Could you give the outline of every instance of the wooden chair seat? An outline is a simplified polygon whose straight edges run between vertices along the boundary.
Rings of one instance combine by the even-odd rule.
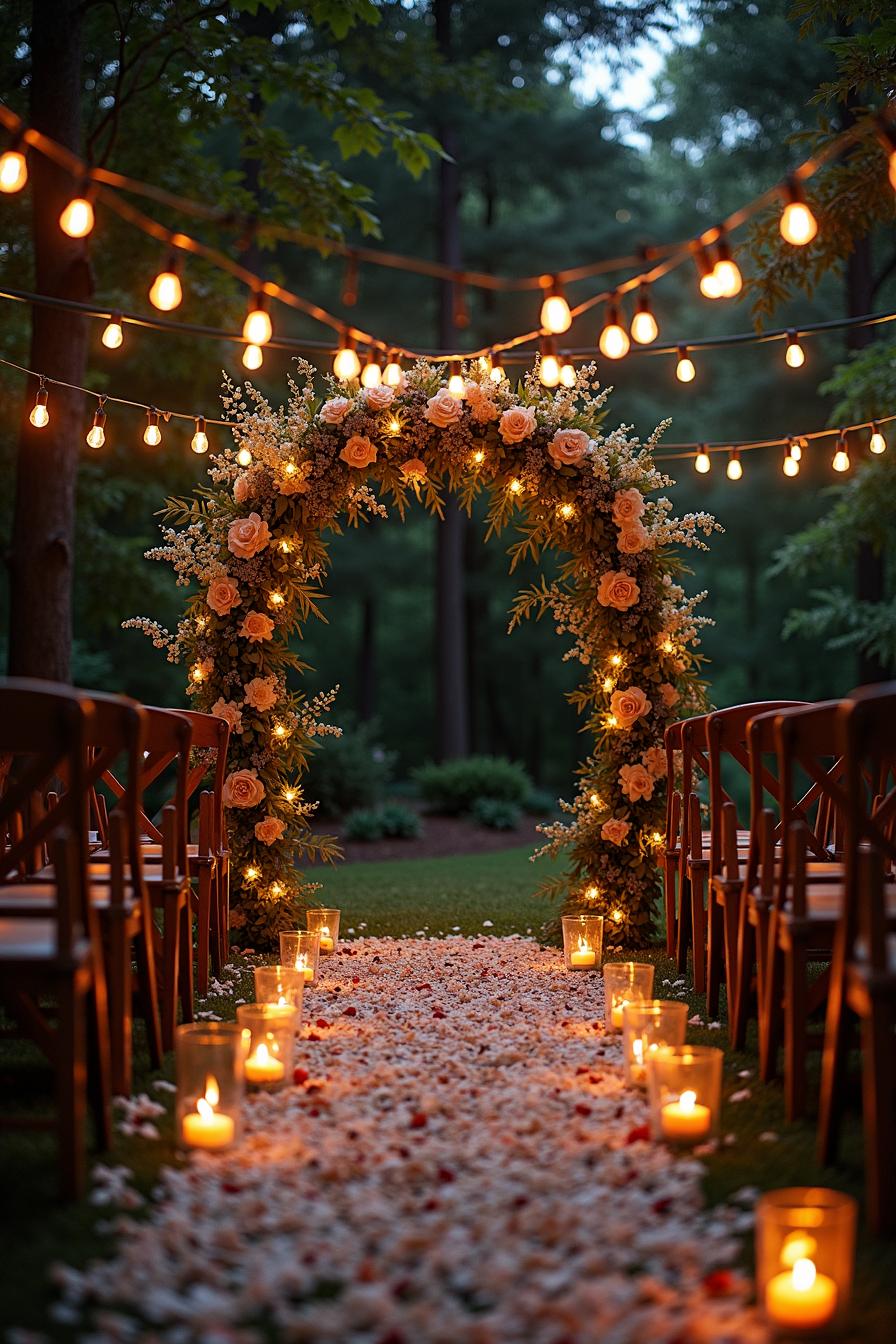
[[[54,909],[55,894],[52,882],[44,880],[5,885],[0,888],[0,914],[29,917],[39,915],[41,911]],[[111,883],[90,882],[88,892],[89,898],[93,908],[101,912],[110,910],[112,903]],[[126,897],[124,905],[124,913],[128,914],[136,904]]]
[[[0,915],[0,962],[7,967],[53,961],[59,956],[59,936],[58,921],[54,918],[19,918]],[[86,938],[81,937],[74,940],[70,949],[66,949],[66,955],[74,965],[82,964],[89,968],[90,944]]]

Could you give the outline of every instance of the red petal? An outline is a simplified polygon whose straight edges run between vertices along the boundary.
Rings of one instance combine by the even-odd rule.
[[[428,1122],[428,1118],[426,1114],[422,1112],[415,1112],[411,1118],[410,1123],[410,1127],[413,1129],[417,1129],[425,1127]]]
[[[645,1123],[630,1130],[625,1140],[626,1146],[641,1142],[647,1142],[650,1138],[650,1127]]]
[[[308,1079],[309,1075],[305,1069],[298,1067],[294,1069],[293,1078],[294,1084],[298,1085],[303,1083]]]

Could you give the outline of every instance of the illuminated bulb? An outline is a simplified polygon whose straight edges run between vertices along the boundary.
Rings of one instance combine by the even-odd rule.
[[[378,356],[370,352],[361,374],[361,384],[366,388],[371,388],[379,386],[382,381],[382,372]]]
[[[621,667],[623,660],[622,655],[618,653],[614,653],[610,658],[610,664],[614,667]]]
[[[333,368],[335,376],[342,381],[350,381],[359,375],[361,368],[360,361],[356,352],[354,338],[344,335],[342,345],[335,356]]]
[[[540,318],[541,327],[552,334],[561,334],[568,330],[572,320],[569,306],[563,294],[561,285],[554,279],[542,303]]]
[[[89,447],[96,449],[101,448],[105,442],[105,432],[104,428],[106,417],[105,412],[100,408],[94,413],[93,423],[86,437],[86,441]]]
[[[279,543],[279,547],[282,553],[291,553],[292,549],[292,545],[288,538],[282,538]]]
[[[627,354],[630,347],[630,342],[628,334],[620,324],[618,306],[611,303],[608,307],[605,323],[600,335],[598,344],[601,352],[606,357],[614,360],[622,358]]]
[[[485,452],[481,449],[476,449],[472,455],[472,461],[474,465],[481,465],[485,459]]]
[[[890,185],[895,192],[896,190],[896,148],[890,154],[888,160],[888,174]]]
[[[546,344],[543,348],[539,369],[539,375],[541,383],[548,388],[556,387],[560,381],[560,365],[556,355],[550,345]]]
[[[297,790],[292,787],[286,787],[283,792],[283,796],[286,801],[291,804],[294,802],[297,796]]]
[[[274,591],[270,593],[268,600],[272,607],[282,606],[285,602],[285,598],[282,592],[278,591]]]
[[[678,361],[676,369],[676,376],[678,380],[684,383],[689,383],[695,379],[696,373],[694,364],[690,357],[686,346],[678,346]]]
[[[649,308],[647,299],[644,295],[639,301],[639,306],[633,317],[631,325],[631,337],[636,343],[646,345],[656,340],[659,333],[658,325],[655,318]]]
[[[263,351],[260,346],[253,344],[249,344],[245,346],[242,358],[242,363],[248,370],[253,371],[261,367],[263,363]]]
[[[247,467],[251,465],[253,459],[251,451],[246,447],[241,447],[238,451],[236,457],[237,463],[242,467]]]
[[[0,157],[0,192],[7,194],[13,194],[23,189],[27,182],[28,175],[27,162],[24,154],[19,148],[9,148]]]
[[[149,408],[146,413],[148,422],[143,434],[143,441],[149,446],[154,447],[159,445],[161,441],[161,434],[159,426],[159,413],[153,408]]]
[[[611,917],[615,923],[620,923],[623,921],[624,916],[622,910],[616,908],[612,913]]]
[[[786,187],[787,203],[782,213],[779,226],[782,237],[794,246],[803,246],[812,241],[818,230],[818,224],[811,210],[804,200],[801,187],[794,179],[790,179]]]
[[[608,676],[603,679],[602,687],[605,693],[611,692],[615,684],[612,677]]]
[[[575,509],[573,505],[567,502],[561,505],[558,511],[560,515],[563,519],[567,520],[573,517],[575,513]]]
[[[607,728],[614,729],[618,727],[618,721],[615,715],[611,713],[605,717],[605,724]]]
[[[787,335],[787,346],[785,356],[785,360],[787,365],[792,368],[797,368],[802,367],[805,362],[805,354],[799,342],[797,334],[791,331]]]
[[[395,435],[399,434],[401,430],[401,423],[397,417],[391,416],[388,422],[387,427],[390,434]]]
[[[295,462],[289,461],[284,464],[283,471],[285,476],[290,477],[296,474],[297,468]]]
[[[728,479],[735,481],[740,480],[743,474],[743,470],[738,449],[732,449],[727,466],[726,472]]]
[[[660,650],[665,654],[670,655],[674,653],[675,647],[673,640],[668,635],[660,641]]]
[[[559,380],[561,385],[567,388],[575,388],[577,381],[575,366],[566,358],[560,368]]]
[[[490,379],[498,384],[503,381],[505,377],[505,370],[500,361],[500,357],[495,355],[493,351],[489,357],[491,362]]]
[[[797,461],[801,461],[804,449],[808,447],[807,441],[804,438],[791,443],[789,450],[789,455]]]
[[[883,454],[886,450],[886,441],[876,422],[873,422],[871,436],[869,442],[869,448],[871,452],[877,455]]]
[[[788,453],[785,457],[782,464],[782,470],[785,476],[790,477],[794,477],[799,474],[800,466],[799,461],[793,457]]]
[[[658,845],[662,843],[664,838],[661,832],[654,830],[651,835],[651,841],[654,845]]]
[[[269,342],[273,334],[271,319],[267,310],[267,303],[266,296],[260,292],[254,295],[250,303],[249,311],[245,320],[242,333],[244,338],[250,345],[261,346]]]
[[[715,269],[711,269],[702,274],[699,283],[700,292],[705,297],[711,299],[717,299],[723,297],[723,292],[720,280],[716,273]]]
[[[448,382],[448,390],[451,396],[458,400],[464,400],[466,393],[464,377],[459,373],[454,373],[450,375]]]
[[[519,495],[522,491],[523,488],[522,483],[518,478],[512,478],[508,485],[508,489],[512,495]]]
[[[48,392],[42,385],[37,393],[36,397],[35,404],[29,416],[30,423],[35,427],[40,428],[45,427],[49,421],[49,415],[47,407]]]
[[[288,729],[282,724],[277,724],[274,728],[274,736],[279,740],[284,740],[288,735]]]
[[[847,441],[844,435],[841,435],[832,463],[833,469],[840,473],[847,472],[850,468],[850,462]]]
[[[711,468],[711,461],[710,456],[705,446],[702,446],[695,459],[695,470],[701,474],[706,474],[710,472]]]
[[[387,386],[394,387],[400,387],[403,379],[403,372],[400,364],[395,357],[392,357],[383,371],[382,382]]]
[[[252,882],[257,881],[260,876],[260,870],[252,864],[244,870],[244,875],[247,881]]]
[[[191,678],[193,682],[197,684],[202,683],[205,679],[205,673],[201,664],[196,663],[191,670]]]
[[[283,884],[278,881],[274,881],[270,886],[269,891],[271,897],[276,900],[282,898],[285,893],[286,889]]]
[[[169,257],[166,263],[166,268],[158,273],[149,291],[150,302],[159,310],[165,312],[172,311],[181,304],[183,296],[181,282],[176,268],[177,264],[173,257]]]
[[[592,807],[597,808],[601,808],[601,800],[599,796],[596,792],[592,792],[589,796],[589,802]]]
[[[193,436],[191,440],[191,450],[198,455],[207,453],[209,445],[207,435],[205,431],[205,419],[199,416],[196,420],[196,428]]]
[[[720,293],[720,297],[734,297],[741,291],[743,283],[741,272],[737,264],[729,255],[716,262],[714,274]]]
[[[110,319],[103,332],[102,337],[102,344],[109,349],[117,349],[123,344],[123,331],[120,313],[115,312],[111,314]]]
[[[94,211],[91,201],[85,197],[74,197],[64,208],[59,218],[60,228],[71,238],[79,239],[88,236],[93,229],[95,220]]]
[[[585,889],[584,895],[587,900],[596,900],[600,895],[600,889],[595,885],[591,885]]]

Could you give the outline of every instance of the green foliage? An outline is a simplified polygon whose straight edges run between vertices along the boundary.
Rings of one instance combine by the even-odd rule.
[[[518,830],[523,810],[516,804],[500,798],[488,797],[481,797],[474,800],[471,811],[471,816],[477,825],[494,830]]]
[[[846,362],[838,366],[831,377],[819,387],[820,394],[839,397],[830,414],[830,424],[860,423],[893,414],[896,406],[896,339],[876,341],[862,350],[851,352]],[[884,433],[896,437],[896,425],[883,426]]]
[[[429,763],[413,773],[423,799],[431,811],[437,814],[456,816],[472,810],[477,800],[484,799],[521,805],[531,792],[532,783],[525,769],[519,764],[502,757],[472,756],[437,764]]]
[[[529,815],[542,818],[549,816],[556,812],[557,804],[556,798],[550,793],[544,790],[533,788],[523,801],[523,809]]]
[[[356,722],[350,716],[339,737],[331,736],[324,739],[310,760],[306,788],[318,801],[320,814],[325,817],[336,818],[357,809],[369,809],[381,800],[391,778],[395,759],[394,753],[385,750],[381,744],[379,727],[374,721]]]
[[[384,835],[381,811],[369,809],[359,809],[352,812],[346,817],[343,828],[343,832],[346,840],[356,842],[373,842],[381,839]]]
[[[417,839],[422,835],[422,824],[419,816],[409,808],[396,803],[390,803],[379,809],[362,809],[351,812],[345,820],[343,831],[346,839],[351,841],[370,842],[384,838]]]

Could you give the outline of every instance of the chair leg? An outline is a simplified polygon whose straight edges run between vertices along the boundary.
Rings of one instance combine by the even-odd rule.
[[[203,997],[207,996],[209,991],[209,969],[212,909],[212,873],[210,867],[202,867],[199,872],[196,896],[197,907],[196,956],[196,989],[198,994]]]
[[[785,1070],[785,1104],[787,1121],[791,1123],[804,1115],[806,1106],[806,1070],[808,1014],[806,974],[807,970],[805,947],[794,938],[785,955],[784,978]]]
[[[222,923],[223,875],[220,861],[216,860],[210,884],[211,903],[210,916],[210,956],[212,972],[219,979],[224,963],[222,936]]]
[[[704,883],[702,874],[695,879],[691,878],[691,909],[693,976],[695,992],[704,993],[706,989],[706,911],[704,901]]]
[[[179,920],[180,942],[181,940],[178,975],[178,990],[180,1001],[182,1022],[189,1023],[194,1020],[193,1003],[193,964],[191,903],[188,894],[181,904]]]
[[[162,946],[163,968],[161,991],[162,995],[161,1024],[163,1050],[168,1051],[173,1049],[177,1010],[177,997],[179,982],[180,919],[177,896],[166,894],[164,904]]]
[[[87,1019],[84,988],[69,980],[58,992],[59,1017],[56,1038],[56,1091],[61,1193],[64,1199],[82,1199],[86,1189],[87,1037]]]
[[[777,926],[773,917],[769,927],[764,988],[759,1003],[760,1078],[765,1082],[772,1081],[777,1075],[778,1054],[780,1046],[783,985],[782,953],[777,946]]]
[[[102,1151],[108,1151],[112,1144],[112,1136],[110,1077],[111,1071],[108,1004],[104,971],[100,955],[96,954],[92,984],[88,995],[87,1018],[87,1088],[90,1107],[93,1115],[97,1146]]]
[[[688,969],[688,951],[690,946],[692,930],[691,921],[691,910],[690,879],[680,874],[678,886],[679,902],[679,910],[677,924],[677,947],[676,951],[677,969],[680,974],[686,974]]]
[[[820,1165],[827,1166],[836,1161],[839,1146],[840,1126],[844,1108],[843,1101],[846,1091],[850,1038],[850,1016],[844,988],[843,951],[839,938],[832,964],[826,1016],[817,1137],[817,1157]]]
[[[729,1030],[730,1042],[733,1048],[740,1051],[745,1050],[750,997],[754,963],[756,958],[756,938],[754,926],[742,908],[738,946],[738,964],[736,968],[734,988],[729,984]],[[757,978],[757,996],[760,991]]]
[[[714,1019],[718,1017],[719,1008],[722,961],[722,927],[723,911],[710,885],[707,925],[708,929],[706,964],[706,1006],[708,1015]]]
[[[229,856],[218,860],[218,865],[220,873],[219,902],[219,909],[221,937],[220,953],[222,969],[229,959],[230,955],[229,947],[230,911],[230,865]]]
[[[893,1141],[894,1103],[893,1032],[894,1024],[891,1006],[878,1001],[872,996],[869,1015],[862,1021],[862,1077],[867,1216],[870,1230],[877,1235],[892,1231],[896,1223],[896,1212],[892,1197],[896,1181],[896,1152]]]
[[[145,1025],[149,1055],[152,1067],[157,1068],[161,1066],[163,1053],[159,1009],[158,989],[152,931],[142,924],[135,940],[135,951],[138,974],[138,991],[142,1018]]]
[[[133,1034],[132,1011],[133,994],[130,939],[124,921],[113,911],[110,919],[107,944],[107,982],[109,1001],[110,1033],[111,1085],[113,1095],[130,1096],[132,1073],[132,1038]]]

